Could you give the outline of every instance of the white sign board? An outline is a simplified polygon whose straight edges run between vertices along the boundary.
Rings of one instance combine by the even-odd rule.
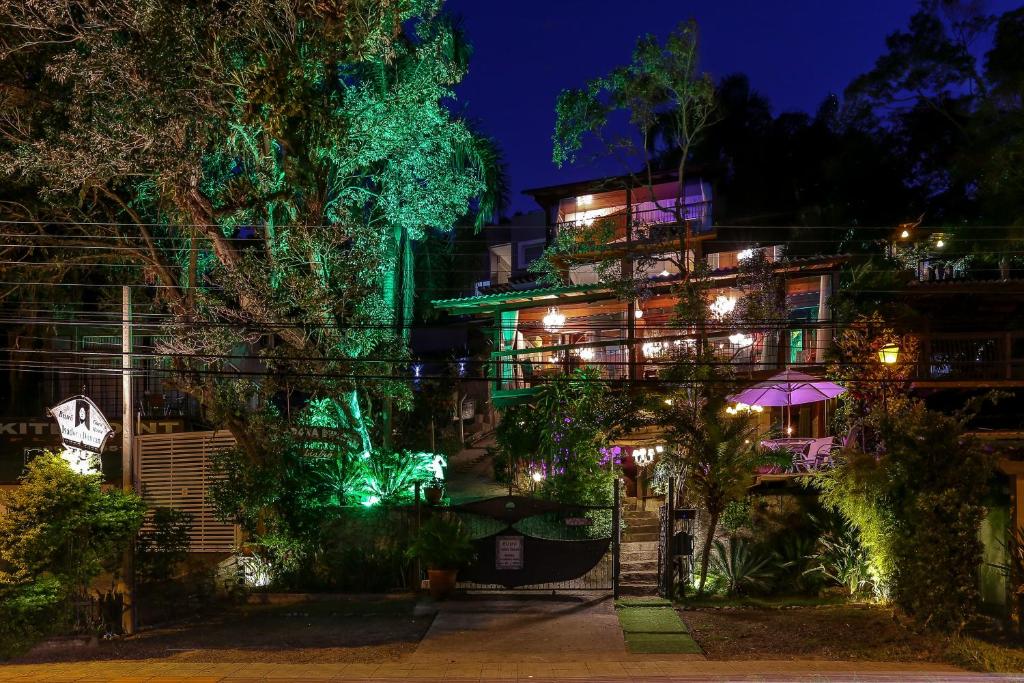
[[[519,570],[523,569],[523,536],[508,535],[496,537],[496,552],[495,554],[497,570]]]
[[[62,455],[75,470],[83,473],[92,470],[98,470],[98,456],[102,452],[108,438],[114,434],[114,430],[94,402],[85,396],[76,396],[66,400],[49,410],[50,415],[56,419],[65,450]]]

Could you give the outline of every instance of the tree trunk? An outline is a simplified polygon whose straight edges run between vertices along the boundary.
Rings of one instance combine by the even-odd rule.
[[[719,517],[719,513],[715,512],[711,514],[704,541],[701,554],[701,567],[699,581],[697,590],[698,594],[703,593],[706,581],[710,556],[715,533]]]

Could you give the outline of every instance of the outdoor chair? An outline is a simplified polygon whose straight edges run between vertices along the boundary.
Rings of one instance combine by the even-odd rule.
[[[805,458],[805,464],[809,470],[814,469],[819,469],[825,465],[830,459],[830,454],[834,447],[834,438],[830,436],[814,440],[809,446]]]

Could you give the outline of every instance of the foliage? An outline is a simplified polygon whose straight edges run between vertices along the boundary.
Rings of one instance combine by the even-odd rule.
[[[916,371],[920,344],[914,335],[897,333],[877,311],[869,315],[860,315],[844,328],[836,340],[828,368],[829,376],[840,382],[848,390],[841,397],[838,411],[848,429],[858,426],[867,427],[874,431],[878,430],[877,416],[901,412],[909,408],[906,395],[910,387],[910,382]],[[895,344],[900,348],[896,364],[886,364],[879,359],[878,352],[886,344]]]
[[[322,551],[316,563],[318,584],[329,590],[360,592],[381,592],[405,586],[408,563],[406,552],[411,539],[408,527],[397,518],[395,511],[380,507],[360,508],[347,509],[338,518],[326,522],[321,533]]]
[[[192,515],[184,511],[166,507],[157,507],[152,512],[152,529],[146,530],[140,533],[135,545],[135,564],[134,569],[137,581],[161,582],[173,578],[175,571],[188,556]]]
[[[361,462],[364,474],[363,485],[364,503],[370,502],[388,504],[411,501],[413,497],[414,485],[418,482],[424,485],[434,480],[433,471],[430,466],[434,456],[426,453],[384,453],[380,451],[375,451]]]
[[[611,504],[614,456],[610,451],[612,441],[628,425],[633,413],[633,403],[629,397],[611,391],[601,379],[597,368],[585,367],[568,376],[557,377],[542,386],[532,403],[508,407],[496,431],[497,448],[500,460],[515,470],[514,478],[523,490],[538,488],[542,496],[567,503],[599,505]],[[544,477],[537,487],[530,477],[536,472]]]
[[[721,520],[721,526],[728,533],[733,534],[742,529],[750,526],[751,522],[751,501],[749,496],[745,496],[737,500],[730,501],[725,507],[722,513]]]
[[[142,524],[145,506],[137,495],[116,489],[103,491],[100,475],[80,475],[74,472],[61,457],[51,453],[45,453],[30,461],[18,487],[0,494],[0,505],[5,511],[0,518],[0,584],[20,584],[47,575],[55,576],[72,591],[85,591],[92,578],[115,566]]]
[[[886,590],[898,607],[922,625],[944,631],[959,632],[972,617],[979,599],[976,572],[983,555],[978,533],[984,514],[983,501],[993,469],[993,455],[963,431],[970,412],[949,416],[929,411],[922,403],[912,403],[905,412],[876,414],[881,445],[877,452],[867,453],[845,448],[836,459],[836,466],[814,477],[824,504],[841,513],[860,534],[860,539],[869,554],[873,577],[879,589]]]
[[[156,285],[135,291],[154,294],[149,303],[172,320],[159,344],[177,385],[200,399],[216,422],[231,430],[244,457],[260,461],[295,422],[292,406],[315,405],[329,417],[343,455],[368,453],[377,439],[390,451],[391,414],[409,404],[409,384],[402,377],[415,288],[412,244],[430,230],[445,232],[470,212],[482,226],[498,208],[504,190],[497,151],[448,106],[467,69],[468,47],[460,30],[434,0],[371,0],[325,6],[316,2],[182,3],[171,0],[118,0],[98,6],[42,0],[29,6],[14,1],[0,4],[0,21],[7,27],[0,51],[0,81],[8,124],[0,131],[1,217],[27,225],[8,260],[26,262],[26,280],[60,280],[63,264],[80,261],[82,245],[117,244],[117,249],[94,249],[89,260],[119,266],[92,277],[109,282]],[[38,271],[37,254],[55,265]],[[261,409],[273,403],[282,408],[277,415]]]
[[[775,588],[781,592],[792,593],[805,593],[810,586],[811,581],[808,577],[816,544],[820,541],[814,536],[808,534],[792,531],[776,537],[772,551],[776,567]]]
[[[873,575],[868,551],[859,541],[852,529],[847,528],[843,534],[838,536],[827,534],[818,539],[819,550],[813,555],[814,566],[808,569],[805,573],[816,573],[845,588],[852,597],[873,590],[874,586]]]
[[[63,609],[67,597],[65,585],[55,576],[46,576],[18,585],[0,585],[0,661],[22,654],[37,642],[54,633],[60,626],[64,618]]]
[[[711,571],[719,578],[727,594],[732,595],[745,593],[751,590],[767,590],[773,578],[772,557],[741,537],[732,536],[726,541],[719,539],[714,540],[714,549],[711,559]]]
[[[424,522],[407,552],[409,557],[418,559],[431,569],[459,569],[473,560],[475,553],[470,537],[457,517],[448,517],[436,515]]]

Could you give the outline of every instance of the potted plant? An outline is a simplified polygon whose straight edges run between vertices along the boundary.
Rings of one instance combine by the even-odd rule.
[[[440,504],[444,494],[445,488],[444,480],[435,476],[424,488],[424,493],[426,501],[429,505],[435,506]]]
[[[447,596],[454,588],[456,582],[458,570],[472,561],[476,557],[470,537],[456,517],[448,518],[441,515],[434,515],[422,525],[412,545],[407,552],[410,557],[418,559],[427,567],[431,597],[440,600]]]

